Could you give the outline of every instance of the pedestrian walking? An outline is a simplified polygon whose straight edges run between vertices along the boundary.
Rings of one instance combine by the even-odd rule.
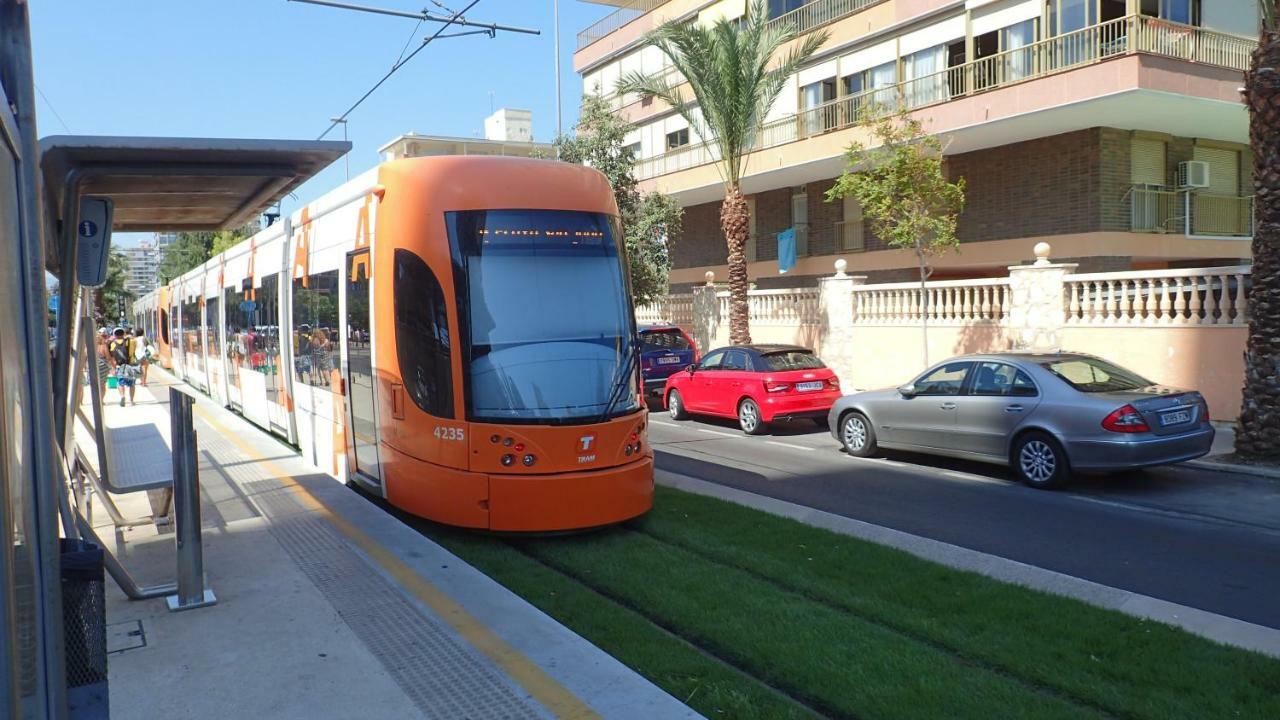
[[[95,339],[95,352],[98,369],[97,377],[100,387],[100,392],[99,399],[104,401],[107,388],[108,376],[110,375],[113,368],[108,351],[107,336],[104,332],[97,335]]]
[[[146,387],[149,366],[154,358],[155,352],[154,347],[146,336],[143,328],[137,327],[130,345],[130,354],[135,364],[139,369],[139,384]]]
[[[125,406],[127,400],[132,404],[136,405],[135,396],[135,379],[138,373],[138,367],[132,364],[132,358],[130,354],[131,338],[127,337],[125,331],[121,326],[114,329],[114,338],[108,345],[109,355],[115,366],[115,376],[117,380],[117,388],[120,395],[120,407]]]

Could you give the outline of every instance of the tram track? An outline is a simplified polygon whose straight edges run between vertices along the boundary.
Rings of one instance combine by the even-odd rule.
[[[731,671],[740,677],[761,686],[776,697],[785,700],[813,717],[831,720],[860,720],[859,716],[827,707],[820,701],[808,698],[768,681],[713,649],[699,643],[680,633],[678,628],[645,611],[624,597],[592,583],[565,567],[540,556],[517,540],[508,539],[503,542],[511,550],[590,593],[644,620],[650,627],[704,657]]]
[[[877,627],[907,641],[914,642],[943,653],[969,668],[985,671],[1015,683],[1027,690],[1049,698],[1059,700],[1096,713],[1102,717],[1128,720],[1136,716],[1119,713],[1088,699],[1013,673],[1006,668],[962,651],[951,646],[870,614],[858,612],[848,607],[831,601],[796,584],[788,583],[741,563],[736,563],[716,556],[691,543],[681,542],[641,528],[639,523],[626,523],[623,527],[625,532],[646,537],[657,543],[682,550],[711,563],[739,571],[782,591],[793,593],[835,612]]]

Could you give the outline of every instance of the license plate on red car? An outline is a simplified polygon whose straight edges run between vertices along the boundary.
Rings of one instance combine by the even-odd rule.
[[[657,363],[662,365],[669,364],[674,364],[680,362],[679,356],[671,356],[669,357],[662,357],[657,359]]]
[[[820,381],[813,382],[806,382],[798,383],[796,386],[797,391],[803,392],[820,390],[824,387],[825,383]]]

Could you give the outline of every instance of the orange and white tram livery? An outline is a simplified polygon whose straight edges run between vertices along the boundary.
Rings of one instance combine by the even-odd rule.
[[[634,319],[624,248],[612,191],[603,175],[589,168],[544,160],[445,156],[392,161],[372,169],[139,301],[135,311],[177,376],[261,427],[297,446],[305,459],[341,481],[355,482],[412,514],[453,525],[502,531],[557,531],[606,525],[644,514],[653,504],[653,462],[640,395]]]

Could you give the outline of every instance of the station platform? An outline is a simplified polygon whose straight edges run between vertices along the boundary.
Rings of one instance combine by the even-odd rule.
[[[216,594],[217,605],[171,613],[163,599],[131,601],[107,578],[107,611],[111,718],[121,720],[161,717],[191,719],[241,717],[316,720],[324,718],[645,718],[695,718],[699,716],[665,692],[352,490],[309,467],[294,450],[188,387],[179,386],[194,397],[202,502],[205,585]],[[120,407],[115,389],[106,393],[104,424],[116,455],[111,463],[114,474],[170,472],[168,397],[174,377],[153,367],[149,385],[137,387],[137,406]],[[173,582],[176,566],[173,527],[149,523],[117,531],[95,497],[87,506],[97,533],[142,585]],[[127,519],[151,515],[157,494],[153,491],[111,496]]]

